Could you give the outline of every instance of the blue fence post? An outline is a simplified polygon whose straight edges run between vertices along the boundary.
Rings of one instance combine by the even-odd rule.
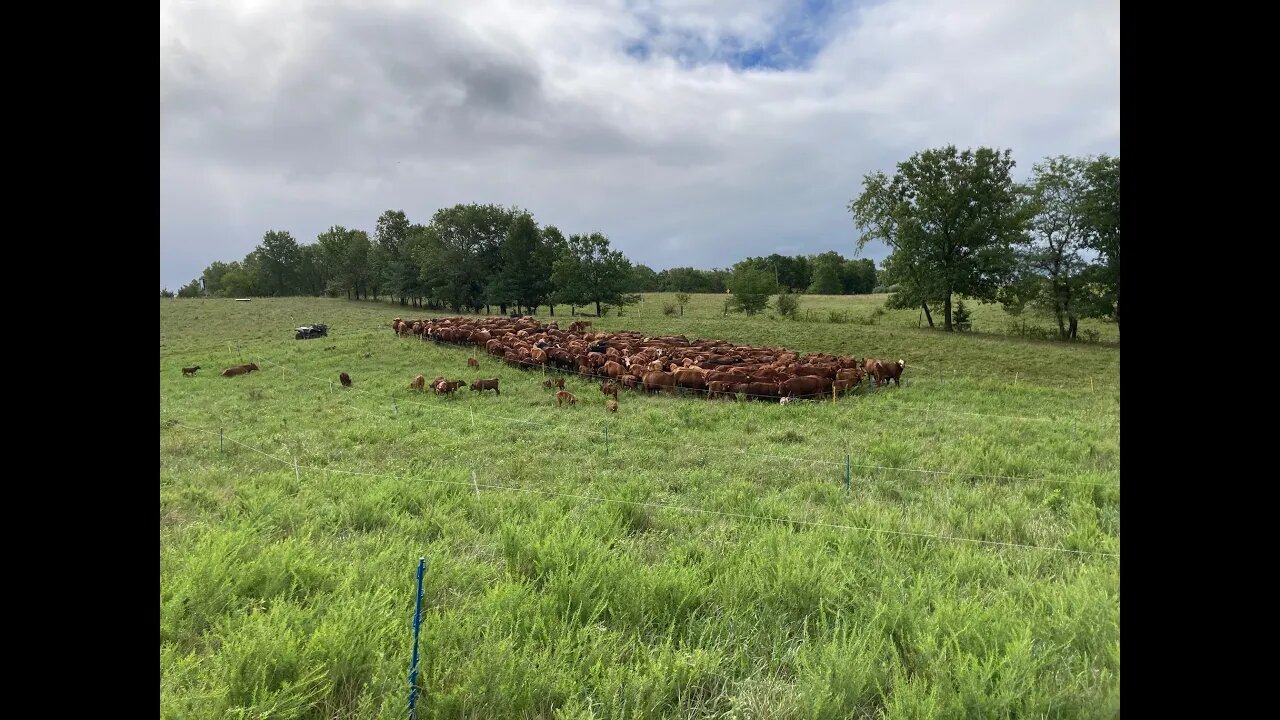
[[[409,704],[409,720],[416,720],[416,703],[418,692],[417,684],[419,656],[419,639],[423,598],[423,581],[426,563],[425,557],[421,557],[417,569],[417,584],[416,605],[413,620],[413,645],[411,666],[409,678],[410,685]]]

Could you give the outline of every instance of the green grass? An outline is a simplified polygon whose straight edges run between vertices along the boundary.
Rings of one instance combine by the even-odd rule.
[[[722,718],[1119,717],[1119,570],[1117,557],[965,542],[945,537],[1119,554],[1119,350],[1104,345],[1062,344],[916,330],[891,312],[876,325],[813,323],[719,315],[719,296],[695,296],[684,318],[663,316],[654,297],[621,318],[592,319],[596,327],[724,338],[743,343],[907,359],[907,387],[794,406],[622,395],[619,415],[607,417],[594,383],[568,378],[580,404],[558,410],[537,373],[520,372],[479,353],[480,373],[465,367],[469,350],[395,338],[386,324],[393,315],[430,317],[433,313],[383,304],[311,299],[162,300],[160,369],[161,715],[166,718],[404,718],[417,558],[426,556],[420,718]],[[455,378],[501,377],[502,395],[420,396],[405,387],[417,373]],[[291,328],[314,321],[330,323],[331,337],[297,342]],[[253,357],[264,370],[229,380],[216,373]],[[810,309],[829,300],[871,310],[862,298],[805,298]],[[842,487],[846,453],[854,466],[850,494]],[[336,386],[339,371],[351,373],[355,388]],[[202,364],[198,377],[182,378],[180,367]]]

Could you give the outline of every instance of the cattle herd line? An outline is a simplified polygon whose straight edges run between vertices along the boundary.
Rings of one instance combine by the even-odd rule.
[[[836,397],[862,385],[864,380],[879,385],[899,382],[906,363],[817,353],[803,355],[781,348],[736,345],[722,340],[689,340],[683,336],[646,336],[637,332],[590,332],[590,321],[574,321],[563,331],[554,320],[545,326],[533,317],[453,318],[423,320],[394,319],[390,326],[401,337],[417,336],[423,341],[475,346],[517,368],[564,371],[602,380],[602,392],[613,397],[608,409],[615,412],[618,385],[641,391],[694,392],[711,398],[744,396],[752,399],[788,402],[794,399]],[[544,386],[558,389],[556,405],[577,400],[563,389],[563,379],[546,379]],[[437,394],[452,392],[466,382],[449,382],[440,376],[429,384]],[[471,390],[497,389],[497,379],[472,382]],[[419,375],[409,387],[423,390],[427,381]],[[474,357],[468,360],[469,366],[477,367]]]

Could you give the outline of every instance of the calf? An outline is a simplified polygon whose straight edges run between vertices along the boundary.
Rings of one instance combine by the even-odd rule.
[[[499,382],[499,378],[495,378],[486,379],[478,379],[470,384],[470,390],[482,392],[488,389],[494,390],[496,395],[500,395]]]
[[[415,390],[421,393],[424,389],[425,383],[425,377],[419,373],[411,382],[408,387],[408,389]]]
[[[559,377],[551,379],[544,380],[543,387],[548,388],[555,388],[564,389],[564,379]]]
[[[478,368],[478,360],[473,356],[468,358],[468,367]]]
[[[448,381],[441,380],[435,387],[435,392],[437,395],[442,394],[449,394],[455,392],[457,389],[466,384],[466,380]]]
[[[351,378],[348,373],[344,372],[340,372],[340,382],[343,387],[352,387],[352,382]]]
[[[183,376],[194,376],[197,371],[201,369],[199,365],[192,367],[186,367],[182,368],[182,372]]]
[[[614,400],[606,400],[606,411],[612,413],[616,413],[618,409],[619,405],[616,399]]]
[[[576,404],[576,397],[572,394],[564,390],[561,390],[556,393],[555,399],[558,407],[566,403],[570,405]]]
[[[601,393],[609,397],[611,395],[616,400],[618,396],[618,392],[617,385],[612,382],[606,382],[601,385]]]

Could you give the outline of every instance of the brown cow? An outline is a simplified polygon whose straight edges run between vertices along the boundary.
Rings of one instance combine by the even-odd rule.
[[[470,390],[482,392],[488,389],[494,390],[496,395],[500,395],[499,382],[499,378],[494,377],[489,379],[479,379],[471,383]]]
[[[182,372],[183,376],[194,376],[197,371],[201,369],[199,365],[192,367],[186,367],[182,368]]]
[[[411,382],[408,386],[408,389],[416,390],[421,393],[424,389],[425,383],[425,377],[419,373]]]
[[[454,392],[459,388],[467,384],[465,380],[458,380],[456,381],[440,381],[435,387],[435,391],[437,395],[442,394],[449,394]]]
[[[601,385],[601,393],[607,396],[612,395],[616,401],[618,393],[617,385],[612,382],[606,382]]]
[[[221,375],[225,377],[231,377],[246,374],[250,372],[249,368],[245,365],[236,366],[227,368],[222,371]]]
[[[825,394],[832,386],[832,380],[823,377],[811,375],[793,377],[780,383],[780,393],[798,397],[810,397]]]
[[[576,397],[572,394],[564,390],[561,390],[556,393],[556,402],[558,407],[566,403],[570,405],[576,404]]]
[[[616,413],[618,409],[619,405],[616,399],[614,400],[606,400],[606,411],[612,413]]]
[[[343,387],[352,387],[352,382],[351,378],[348,373],[344,372],[340,372],[340,382]]]
[[[905,361],[901,359],[895,363],[877,362],[875,367],[872,373],[878,386],[886,383],[892,381],[900,387],[901,383],[900,378],[902,372],[905,367]]]
[[[473,356],[469,357],[467,363],[469,367],[478,368],[479,364],[477,359]]]
[[[644,391],[648,392],[665,388],[669,393],[674,394],[675,382],[675,377],[669,373],[658,371],[651,371],[644,374],[642,380]]]
[[[543,386],[547,388],[557,388],[564,389],[564,379],[560,377],[557,377],[552,379],[548,379],[544,381]]]

